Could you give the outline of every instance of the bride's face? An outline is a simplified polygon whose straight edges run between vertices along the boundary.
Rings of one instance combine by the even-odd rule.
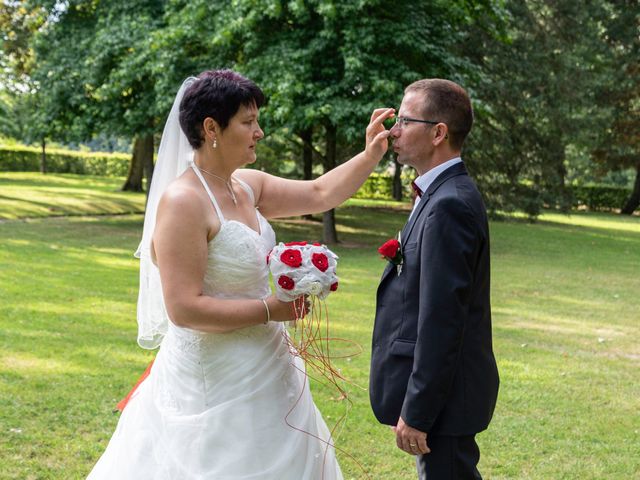
[[[255,162],[256,158],[255,149],[258,141],[264,137],[264,133],[258,124],[259,111],[255,104],[250,106],[241,105],[238,111],[230,120],[226,129],[220,133],[217,140],[219,152],[227,158],[233,159],[238,161],[239,165],[245,165]]]

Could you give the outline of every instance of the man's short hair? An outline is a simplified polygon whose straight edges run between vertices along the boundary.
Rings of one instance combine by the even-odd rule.
[[[423,109],[424,119],[441,122],[447,124],[450,144],[454,149],[461,149],[466,137],[470,131],[473,123],[473,111],[468,94],[462,87],[454,82],[443,79],[423,79],[410,84],[405,90],[405,94],[412,92],[418,92],[423,95],[424,103]]]

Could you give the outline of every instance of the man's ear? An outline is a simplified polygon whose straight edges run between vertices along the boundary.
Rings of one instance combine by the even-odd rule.
[[[435,136],[433,142],[436,147],[445,141],[447,141],[449,137],[448,130],[448,126],[444,123],[439,123],[434,126]]]

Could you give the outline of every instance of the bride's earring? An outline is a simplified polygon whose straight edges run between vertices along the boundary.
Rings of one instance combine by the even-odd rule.
[[[215,137],[213,140],[212,146],[215,150],[217,147],[217,140]]]

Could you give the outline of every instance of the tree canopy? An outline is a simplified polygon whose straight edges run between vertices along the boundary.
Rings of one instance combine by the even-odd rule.
[[[472,95],[477,120],[463,155],[493,211],[520,209],[535,217],[543,206],[566,208],[570,204],[566,185],[587,169],[593,174],[629,168],[637,169],[636,196],[640,199],[638,67],[640,18],[635,0],[590,0],[582,3],[548,0],[449,0],[385,2],[381,0],[223,0],[216,2],[192,0],[110,2],[102,0],[3,0],[0,6],[2,40],[0,112],[38,112],[22,118],[39,135],[66,141],[107,135],[134,139],[134,154],[128,187],[142,189],[142,164],[151,175],[153,146],[178,87],[185,77],[213,68],[234,68],[262,86],[270,101],[260,117],[270,136],[263,151],[274,160],[261,165],[274,165],[276,156],[298,158],[305,177],[310,178],[313,162],[329,169],[362,147],[364,127],[373,108],[399,105],[405,85],[424,77],[445,77],[461,83]],[[0,121],[1,130],[23,138],[27,134]],[[12,88],[13,99],[6,95],[8,85],[29,85],[21,90]],[[633,211],[638,205],[631,200],[624,211]]]

